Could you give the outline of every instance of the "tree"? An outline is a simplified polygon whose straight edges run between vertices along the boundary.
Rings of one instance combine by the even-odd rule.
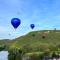
[[[54,51],[52,54],[52,58],[56,58],[56,53]]]

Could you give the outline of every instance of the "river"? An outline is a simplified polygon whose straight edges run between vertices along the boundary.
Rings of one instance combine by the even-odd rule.
[[[0,60],[8,60],[8,51],[0,51]]]
[[[0,60],[8,60],[8,51],[0,51]],[[27,60],[28,59],[29,60],[28,56],[27,58],[25,58],[27,57],[23,58],[23,60]],[[47,59],[50,60],[57,60],[55,58],[53,59]],[[60,60],[60,58],[58,59],[59,60]],[[45,59],[44,58],[44,60],[45,60]]]

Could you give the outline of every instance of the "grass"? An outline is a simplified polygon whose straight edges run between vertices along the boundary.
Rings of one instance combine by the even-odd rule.
[[[53,49],[54,51],[54,48],[58,48],[56,46],[60,45],[60,31],[59,30],[53,31],[55,30],[49,30],[49,33],[48,30],[44,30],[42,31],[37,31],[31,32],[23,36],[16,38],[12,44],[11,42],[10,48],[11,50],[14,46],[14,48],[18,47],[16,48],[20,48],[27,51],[27,52],[31,52],[34,51],[32,52],[40,51],[44,51]],[[43,35],[45,35],[45,38],[42,38]],[[45,32],[48,32],[46,35]]]
[[[12,49],[10,50],[16,49],[20,49],[26,52],[27,53],[40,51],[41,52],[48,51],[52,51],[59,50],[60,52],[60,30],[55,30],[57,31],[51,30],[43,30],[39,31],[36,31],[30,32],[27,34],[23,36],[17,38],[13,40],[4,40],[2,41],[1,39],[0,44],[1,46],[3,44],[7,46],[7,50],[10,49],[8,50]],[[45,36],[45,38],[42,38],[42,36]]]

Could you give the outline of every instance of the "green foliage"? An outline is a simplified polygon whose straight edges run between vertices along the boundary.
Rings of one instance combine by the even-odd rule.
[[[9,51],[8,59],[11,60],[21,60],[22,58],[23,53],[22,50],[16,48],[14,49]]]
[[[36,52],[36,51],[45,51],[45,50],[53,51],[56,50],[56,51],[59,50],[60,46],[59,44],[60,44],[60,31],[59,30],[57,30],[54,32],[54,30],[41,30],[41,31],[34,31],[34,32],[30,32],[30,33],[28,33],[27,35],[22,36],[15,39],[13,40],[0,40],[0,45],[3,44],[6,46],[6,50],[10,50],[11,49],[13,50],[13,48],[18,48],[18,49],[21,49],[27,53],[27,52],[32,52],[33,51],[33,52]],[[45,35],[46,38],[44,39],[42,38],[43,35]],[[45,34],[45,33],[47,33]],[[47,34],[47,35],[46,34]],[[57,48],[58,47],[58,48]]]
[[[22,56],[18,53],[21,53],[23,54],[22,55],[26,53],[36,52],[40,51],[38,52],[45,52],[45,54],[49,55],[50,54],[51,56],[53,52],[60,53],[60,30],[54,30],[56,31],[52,30],[40,30],[42,31],[37,31],[31,32],[23,36],[17,38],[13,40],[4,40],[2,41],[1,39],[0,44],[1,46],[2,44],[5,45],[5,49],[9,51],[10,52],[12,53],[10,54],[13,58],[12,60],[14,59],[14,56],[17,55],[16,57],[19,58],[17,57]],[[44,34],[45,38],[43,39],[42,37]],[[34,55],[35,56],[37,55],[34,54],[33,53],[32,59]],[[42,57],[44,54],[42,54],[41,59]],[[46,34],[45,35],[45,33],[46,33]],[[19,52],[19,51],[20,51],[21,52]],[[22,52],[23,52],[24,53],[22,53]],[[16,53],[17,54],[15,54],[15,53]],[[40,56],[40,55],[39,54],[39,56]],[[9,56],[9,58],[10,58],[10,57]],[[37,58],[38,57],[36,57],[36,58]]]

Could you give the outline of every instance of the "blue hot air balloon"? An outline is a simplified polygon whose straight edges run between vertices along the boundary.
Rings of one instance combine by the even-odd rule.
[[[36,25],[32,24],[30,26],[33,30],[35,26]]]
[[[21,20],[18,18],[12,18],[11,23],[15,29],[19,27],[18,26],[21,24]]]

